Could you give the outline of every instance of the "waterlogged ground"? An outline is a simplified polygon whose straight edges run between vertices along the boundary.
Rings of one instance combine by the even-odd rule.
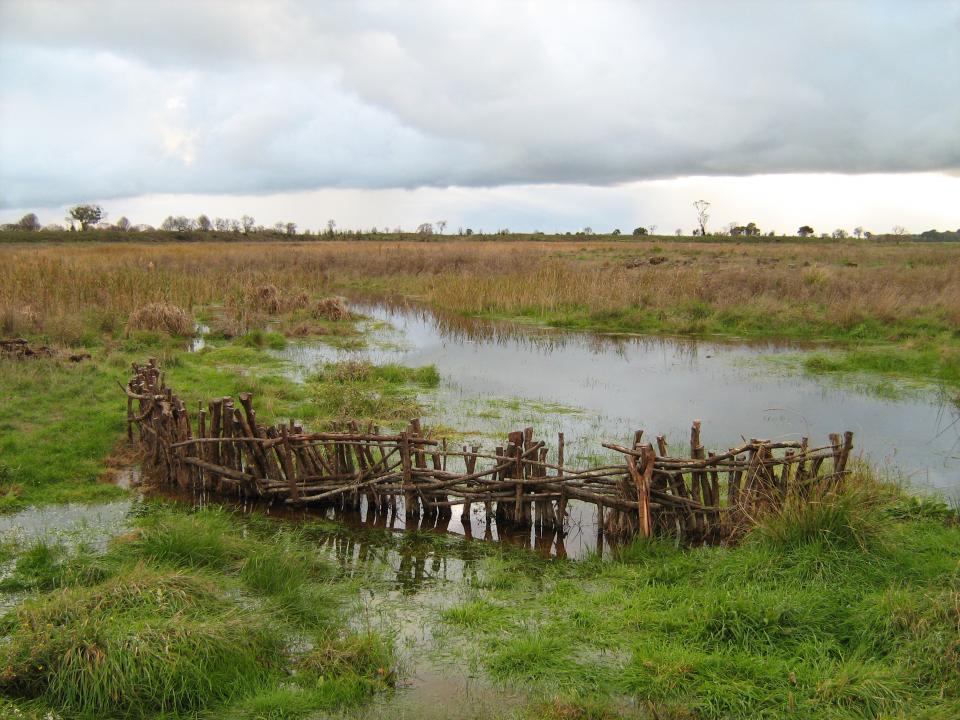
[[[896,496],[867,483],[823,510],[768,525],[738,548],[683,549],[666,542],[612,548],[597,536],[593,507],[575,504],[568,534],[501,534],[478,514],[405,526],[404,517],[243,505],[217,510],[224,500],[192,495],[144,500],[135,491],[114,502],[92,505],[70,503],[21,508],[33,489],[56,479],[57,498],[71,498],[48,432],[3,439],[0,450],[39,461],[2,464],[8,506],[21,511],[0,516],[0,607],[29,613],[3,627],[19,651],[0,672],[0,682],[22,694],[0,699],[0,717],[106,717],[107,711],[80,712],[85,698],[31,694],[11,679],[49,673],[47,662],[69,655],[39,654],[69,635],[84,649],[119,640],[87,634],[104,622],[146,642],[180,632],[177,610],[159,601],[170,588],[188,580],[186,646],[223,649],[222,678],[242,660],[242,693],[208,697],[184,664],[160,663],[173,674],[123,714],[129,717],[220,718],[515,718],[957,717],[960,713],[960,537],[955,514],[941,504]],[[603,440],[625,441],[638,427],[684,448],[692,418],[702,419],[707,447],[723,449],[748,436],[818,439],[851,428],[866,459],[905,474],[911,484],[960,497],[957,409],[931,388],[810,376],[798,371],[807,348],[551,332],[527,326],[448,320],[412,310],[367,305],[360,332],[288,342],[271,335],[193,343],[194,355],[158,346],[173,386],[196,400],[253,388],[262,418],[319,417],[330,382],[315,380],[330,361],[357,360],[428,369],[390,373],[397,387],[418,392],[426,424],[454,432],[456,443],[494,445],[506,431],[532,425],[549,444],[565,431],[568,465],[595,463]],[[57,438],[74,438],[71,462],[97,497],[114,497],[95,468],[122,434],[122,402],[105,394],[131,361],[158,350],[131,342],[86,366],[19,368],[8,389],[13,400],[56,387],[68,396],[90,394],[90,419],[103,419],[95,436],[85,415],[73,420],[63,396],[49,402],[62,416]],[[250,657],[221,631],[253,608],[268,612],[265,623],[250,623],[250,638],[280,657],[278,628],[302,639],[287,649],[292,666],[260,668],[265,653]],[[31,636],[62,596],[97,608],[57,633]],[[126,611],[110,608],[111,596],[146,587],[134,618],[165,629],[160,637],[119,625]],[[14,422],[39,430],[49,408],[20,401]],[[195,705],[163,715],[152,703],[165,692],[175,698],[182,689]],[[124,488],[137,480],[116,462],[108,476]],[[218,605],[208,609],[204,593],[212,582]],[[100,707],[115,702],[106,683]],[[122,642],[108,653],[127,658]]]
[[[531,425],[552,447],[559,431],[565,432],[568,461],[588,463],[604,452],[600,440],[623,441],[642,428],[649,438],[663,433],[672,447],[685,448],[692,419],[702,419],[704,443],[711,449],[724,449],[742,442],[742,437],[825,440],[829,432],[854,431],[858,452],[882,472],[885,468],[905,479],[913,489],[932,490],[960,500],[960,405],[936,388],[903,381],[815,376],[798,369],[807,347],[788,343],[711,342],[699,340],[569,333],[488,321],[442,318],[420,310],[365,305],[357,308],[374,320],[361,347],[333,347],[323,342],[294,342],[277,354],[293,363],[288,372],[302,379],[325,362],[358,359],[414,366],[434,365],[441,375],[441,387],[427,399],[429,411],[425,422],[461,432],[465,442],[478,440],[488,446],[504,437],[504,431]]]
[[[835,509],[836,520],[816,518],[826,535],[804,531],[810,520],[772,524],[737,548],[682,549],[665,542],[623,548],[609,560],[563,561],[493,543],[477,543],[446,534],[356,528],[311,517],[265,519],[260,510],[230,515],[198,503],[144,501],[66,510],[71,527],[30,511],[8,517],[7,531],[25,528],[30,540],[6,562],[0,589],[13,605],[38,592],[41,609],[90,592],[124,593],[114,578],[162,597],[172,580],[222,584],[256,632],[264,632],[259,614],[271,612],[287,633],[331,632],[351,638],[373,638],[386,649],[359,663],[352,645],[338,642],[319,656],[336,671],[315,681],[296,663],[290,676],[242,674],[243,692],[206,701],[194,685],[183,689],[200,699],[200,709],[162,715],[176,718],[271,720],[278,718],[389,718],[543,720],[635,718],[953,718],[960,709],[960,593],[960,527],[943,508],[887,498],[868,489],[856,490]],[[76,638],[89,653],[107,642],[106,656],[127,651],[109,636],[92,636],[104,616],[68,616],[56,637]],[[47,717],[47,704],[0,701],[0,710],[30,718]],[[77,559],[36,550],[38,541],[88,548]],[[49,657],[41,649],[26,670],[14,660],[0,681],[9,683],[9,673],[41,672]],[[53,702],[54,718],[112,717],[111,712],[76,713]],[[39,605],[36,599],[22,621],[11,624],[13,641],[23,647],[24,624]],[[197,682],[189,668],[166,664],[173,682]],[[211,638],[193,639],[189,623],[184,629],[189,642],[226,642],[215,628],[200,627]],[[125,717],[160,717],[152,705],[130,705]],[[150,615],[137,615],[128,633],[149,632]],[[290,651],[312,659],[317,638]],[[147,636],[145,650],[161,655],[170,651]],[[139,684],[138,673],[122,670],[119,681]]]

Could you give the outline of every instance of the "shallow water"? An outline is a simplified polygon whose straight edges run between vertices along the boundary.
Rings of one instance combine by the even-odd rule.
[[[600,440],[625,441],[639,428],[650,438],[663,433],[674,448],[687,445],[691,420],[702,419],[704,446],[721,451],[747,438],[796,439],[805,436],[824,443],[829,432],[854,431],[857,450],[876,467],[893,469],[917,489],[934,490],[960,500],[960,409],[931,390],[902,387],[895,397],[881,397],[861,386],[787,370],[762,357],[803,352],[801,345],[603,335],[550,331],[511,324],[441,318],[419,309],[375,305],[356,308],[377,321],[369,348],[358,350],[336,349],[320,342],[295,343],[280,353],[295,364],[295,373],[304,377],[325,361],[355,358],[414,366],[434,363],[442,377],[442,385],[424,422],[454,428],[483,441],[487,448],[507,430],[533,425],[539,437],[555,447],[556,431],[565,431],[569,463],[601,453]]]

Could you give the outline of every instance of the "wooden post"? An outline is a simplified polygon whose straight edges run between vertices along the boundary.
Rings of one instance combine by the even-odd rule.
[[[405,509],[405,513],[408,518],[415,517],[414,500],[412,477],[412,466],[410,448],[409,435],[409,431],[403,431],[399,443],[402,467],[402,487]]]
[[[628,469],[636,489],[638,501],[638,524],[640,536],[649,539],[652,535],[652,526],[650,510],[650,491],[656,455],[651,444],[642,445],[643,461],[642,469],[638,467],[637,458],[631,454],[626,455]]]
[[[558,433],[557,462],[557,478],[561,482],[560,497],[558,502],[557,520],[561,535],[564,527],[567,511],[567,502],[566,485],[562,484],[564,479],[564,467],[565,439],[563,431]]]

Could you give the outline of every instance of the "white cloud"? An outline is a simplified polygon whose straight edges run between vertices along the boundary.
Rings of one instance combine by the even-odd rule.
[[[955,171],[960,165],[960,5],[956,2],[667,2],[502,0],[490,2],[259,2],[251,1],[4,0],[0,13],[0,206],[17,207],[157,193],[270,193],[320,188],[401,188],[546,183],[608,184],[685,175],[744,175],[770,173]]]

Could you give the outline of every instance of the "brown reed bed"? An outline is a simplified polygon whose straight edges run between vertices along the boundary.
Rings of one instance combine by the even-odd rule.
[[[580,240],[565,242],[484,242],[454,241],[437,243],[357,242],[261,243],[7,245],[0,247],[0,327],[5,335],[41,336],[70,345],[98,333],[117,333],[134,310],[149,303],[172,303],[190,312],[200,306],[223,305],[236,315],[261,311],[273,312],[340,291],[390,293],[416,298],[435,307],[461,314],[523,317],[552,325],[626,331],[708,333],[905,342],[944,340],[960,323],[960,248],[951,245],[781,244],[610,242]]]

